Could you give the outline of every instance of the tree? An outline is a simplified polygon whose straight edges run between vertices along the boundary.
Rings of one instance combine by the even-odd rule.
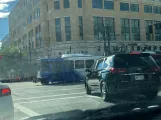
[[[8,71],[10,71],[12,69],[16,70],[16,71],[20,69],[22,69],[24,64],[28,62],[25,60],[24,62],[23,58],[25,58],[27,54],[25,53],[27,52],[21,51],[15,47],[13,46],[7,48],[2,46],[0,50],[0,54],[2,57],[0,60],[0,72],[6,76]]]

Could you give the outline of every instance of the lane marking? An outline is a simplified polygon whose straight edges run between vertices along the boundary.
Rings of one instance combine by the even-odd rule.
[[[79,90],[83,88],[72,88],[74,89],[67,89],[53,90],[45,90],[32,92],[23,93],[19,93],[17,94],[17,92],[13,92],[11,89],[12,93],[13,94],[18,95],[28,94],[32,93],[30,94],[35,93],[42,93],[50,91],[57,92],[55,91],[60,91],[73,90]],[[83,90],[84,90],[85,89],[83,89]]]
[[[40,114],[35,112],[36,111],[34,111],[23,106],[16,103],[14,105],[15,108],[22,112],[31,117],[38,116],[40,116]]]
[[[24,117],[26,118],[22,118],[22,120],[26,120],[30,118],[31,117]]]
[[[62,96],[73,95],[80,94],[84,94],[86,92],[79,92],[81,93],[76,93],[66,94],[52,95],[45,96],[35,97],[25,98],[13,99],[13,101],[24,100],[28,100],[38,98],[44,98],[48,97],[52,97],[56,96],[54,97]]]
[[[31,103],[43,102],[50,101],[62,100],[69,99],[73,99],[85,97],[85,95],[80,96],[70,97],[62,98],[52,99],[40,100],[34,101],[22,102],[18,102],[18,104],[22,104]]]
[[[87,95],[87,97],[100,99],[101,101],[102,98],[98,96],[95,96]]]
[[[35,86],[37,85],[30,87],[26,86],[28,87],[20,85],[20,87],[24,87],[22,88],[16,88],[16,85],[15,87],[9,86],[9,87],[15,91],[22,90],[24,90],[24,88],[29,89],[35,89],[35,87],[38,88],[47,88],[45,89],[54,88],[67,88],[67,87],[71,88],[71,86],[67,85],[68,86],[63,85],[65,86],[61,85],[63,86],[59,85],[55,85],[43,86]],[[75,88],[80,87],[85,87],[81,85],[84,85],[82,84],[78,85],[74,85],[73,87]]]

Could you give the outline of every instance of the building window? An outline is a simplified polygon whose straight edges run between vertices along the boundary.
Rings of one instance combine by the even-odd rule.
[[[115,40],[115,27],[114,18],[109,17],[105,17],[104,19],[104,23],[106,31],[109,31],[109,34],[110,40]],[[106,38],[108,36],[107,33],[108,32],[104,32],[106,33]]]
[[[161,41],[161,31],[160,27],[155,26],[155,40],[157,41]],[[158,24],[158,26],[160,22],[161,24],[161,21],[154,21],[154,24]]]
[[[161,14],[161,7],[157,6],[153,6],[153,13],[157,14]]]
[[[94,39],[99,40],[103,39],[103,32],[104,28],[103,17],[98,17],[94,16],[93,18],[94,26]]]
[[[48,2],[46,5],[47,13],[48,11]]]
[[[122,40],[130,40],[130,30],[129,19],[123,18],[121,20],[121,34]]]
[[[79,33],[80,39],[84,40],[83,39],[83,20],[82,16],[80,16],[78,17],[79,21]]]
[[[104,0],[104,9],[107,9],[114,10],[114,1]]]
[[[129,11],[129,3],[124,3],[120,2],[120,11]]]
[[[30,30],[28,34],[29,40],[29,46],[32,50],[34,48],[34,44],[33,35],[33,30],[31,30],[31,32]]]
[[[144,12],[147,13],[152,13],[152,6],[148,5],[144,5]]]
[[[56,40],[57,42],[61,42],[62,41],[61,30],[61,19],[60,18],[56,18],[55,21],[55,26],[56,36]]]
[[[23,25],[23,30],[27,29],[26,28],[26,20]]]
[[[146,33],[146,38],[148,41],[151,40],[151,34],[149,32],[149,26],[153,24],[153,21],[151,20],[145,20]]]
[[[54,10],[59,10],[60,8],[60,0],[54,0]]]
[[[39,2],[39,0],[35,0],[33,1],[34,6],[37,5],[38,2]],[[25,4],[25,0],[24,0],[24,4]],[[24,5],[25,6],[25,5]]]
[[[130,10],[133,12],[139,12],[139,4],[130,4]]]
[[[48,29],[49,41],[48,43],[50,44],[51,43],[50,30],[50,23],[48,19],[47,23]]]
[[[39,25],[35,28],[36,42],[36,47],[38,47],[42,45],[42,41],[41,32],[41,24]]]
[[[35,11],[33,16],[35,17],[33,19],[35,20],[39,18],[40,16],[40,8],[37,8],[36,11]]]
[[[82,8],[82,0],[78,0],[78,8]]]
[[[27,23],[30,24],[32,23],[32,15],[30,15],[27,20]]]
[[[70,3],[69,0],[64,0],[64,8],[69,8],[70,7]]]
[[[71,39],[71,28],[70,17],[65,17],[65,31],[66,37],[66,41],[70,41]]]
[[[95,8],[103,9],[103,0],[92,0],[92,7]]]
[[[134,40],[138,40],[139,42],[140,38],[140,20],[136,19],[131,19],[131,39]]]

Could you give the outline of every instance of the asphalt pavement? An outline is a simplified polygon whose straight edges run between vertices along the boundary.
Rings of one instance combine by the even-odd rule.
[[[93,95],[86,95],[84,87],[84,84],[80,83],[81,84],[70,84],[62,85],[64,84],[48,85],[44,86],[39,83],[25,82],[21,82],[23,83],[8,83],[12,91],[12,97],[14,104],[15,120],[21,120],[35,116],[37,116],[54,113],[63,112],[73,110],[82,110],[95,109],[113,105],[118,103],[116,102],[103,102],[98,93],[94,93]],[[157,100],[161,100],[161,98],[159,97],[160,98],[157,97],[156,101]],[[161,92],[157,95],[161,97]],[[119,102],[121,101],[120,99]]]
[[[31,117],[36,116],[48,114],[61,112],[65,111],[76,110],[74,109],[81,110],[94,109],[101,108],[101,107],[113,105],[113,103],[104,103],[100,97],[96,94],[97,95],[90,96],[86,95],[84,87],[84,84],[80,83],[81,84],[70,84],[62,85],[64,84],[50,85],[46,85],[44,86],[39,83],[25,82],[21,82],[23,83],[8,83],[12,91],[12,97],[14,104],[15,120],[20,120]]]

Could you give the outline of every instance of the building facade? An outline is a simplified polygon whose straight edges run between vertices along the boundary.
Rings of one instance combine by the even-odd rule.
[[[161,22],[161,4],[160,0],[19,0],[16,6],[11,12],[9,16],[9,30],[12,44],[13,44],[20,49],[30,51],[33,57],[42,57],[49,56],[51,57],[58,56],[62,54],[73,53],[89,53],[95,55],[102,55],[104,51],[104,43],[103,38],[110,39],[110,45],[111,51],[118,51],[124,49],[127,51],[131,50],[143,50],[146,46],[150,50],[161,50],[161,30],[156,28],[154,34],[150,34],[148,26],[157,23]]]

